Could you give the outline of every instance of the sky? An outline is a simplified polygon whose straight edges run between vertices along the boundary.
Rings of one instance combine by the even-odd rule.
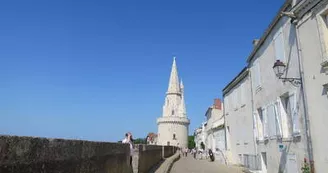
[[[54,1],[16,0],[16,1],[0,1],[0,134],[8,135],[31,136],[99,141],[117,141],[122,139],[126,131],[131,131],[135,137],[145,137],[148,132],[157,132],[156,119],[161,116],[173,58],[175,55],[179,74],[184,84],[187,115],[191,122],[189,129],[190,135],[204,121],[207,108],[213,104],[214,98],[222,98],[222,90],[241,70],[246,64],[246,60],[253,48],[252,40],[260,37],[273,19],[284,0],[216,1],[172,0],[160,1],[110,1],[106,0],[88,1],[58,0]]]

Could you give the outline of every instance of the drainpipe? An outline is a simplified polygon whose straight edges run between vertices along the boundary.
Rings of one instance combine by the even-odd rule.
[[[302,62],[301,63],[302,58],[302,54],[301,43],[299,37],[299,32],[297,23],[291,23],[295,26],[296,34],[296,43],[299,65],[299,74],[302,80],[301,79],[301,84],[300,88],[302,93],[304,111],[305,125],[306,130],[307,146],[309,160],[310,162],[311,172],[314,173],[314,163],[313,156],[312,139],[310,129],[310,123],[308,112],[308,103],[307,98],[305,93],[304,70]]]

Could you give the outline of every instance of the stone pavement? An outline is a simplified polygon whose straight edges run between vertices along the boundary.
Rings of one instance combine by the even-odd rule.
[[[211,162],[208,160],[197,160],[192,157],[189,154],[188,157],[183,157],[181,156],[179,160],[175,162],[171,170],[171,173],[243,173],[242,169],[237,167],[231,166],[227,166],[214,161],[215,162]]]

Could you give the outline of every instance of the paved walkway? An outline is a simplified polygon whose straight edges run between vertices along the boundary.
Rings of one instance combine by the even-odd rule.
[[[237,167],[229,166],[224,165],[217,162],[211,162],[208,160],[197,160],[192,157],[190,155],[187,157],[182,157],[176,162],[174,164],[171,170],[171,173],[243,173],[241,169]]]

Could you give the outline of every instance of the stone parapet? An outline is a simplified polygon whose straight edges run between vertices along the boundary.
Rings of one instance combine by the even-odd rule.
[[[128,144],[101,142],[97,142],[76,140],[53,139],[29,137],[7,136],[0,136],[0,173],[63,173],[129,173],[133,172],[138,173],[147,173],[151,168],[159,163],[165,158],[175,154],[176,148],[172,146],[140,145],[135,145],[131,168],[130,163],[130,149]]]
[[[136,173],[145,173],[149,172],[152,168],[160,163],[163,159],[171,156],[176,152],[177,148],[172,146],[165,146],[149,145],[139,144],[141,145],[136,145],[135,148],[133,156],[133,172]]]
[[[105,172],[118,173],[127,173],[131,172],[131,168],[129,165],[129,146],[126,144],[111,143],[103,142],[96,142],[77,140],[51,139],[43,138],[24,137],[11,136],[0,136],[0,173],[34,173],[38,172],[57,173],[63,173],[61,172],[70,173],[76,172],[83,173],[101,173]]]

